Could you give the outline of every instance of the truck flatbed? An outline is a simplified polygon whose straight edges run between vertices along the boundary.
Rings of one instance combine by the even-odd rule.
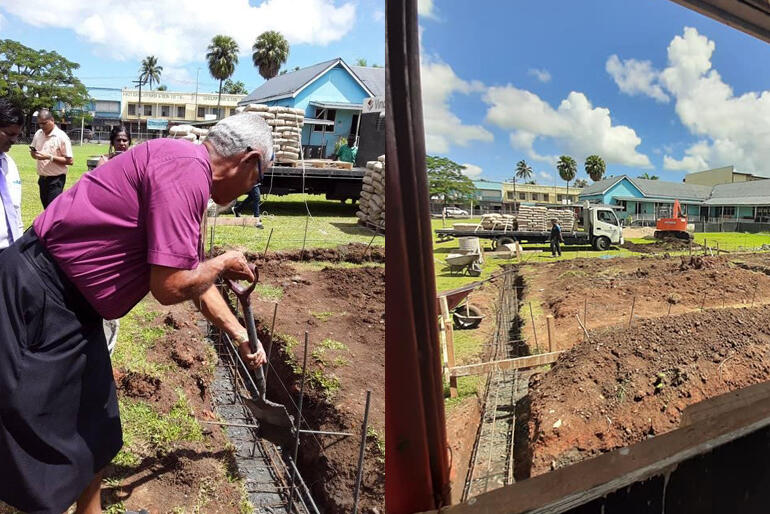
[[[550,241],[550,231],[522,231],[500,230],[488,230],[484,229],[472,230],[438,229],[435,231],[440,240],[446,240],[458,237],[476,237],[484,239],[490,239],[499,244],[505,244],[517,241],[521,243],[544,243]],[[565,245],[587,245],[591,243],[590,237],[588,233],[580,231],[562,232]]]

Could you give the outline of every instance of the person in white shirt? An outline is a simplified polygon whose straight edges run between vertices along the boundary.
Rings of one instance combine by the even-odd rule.
[[[38,110],[38,122],[39,130],[35,133],[30,150],[30,156],[37,161],[37,170],[39,177],[40,199],[45,209],[63,190],[66,180],[67,166],[73,165],[73,154],[70,139],[61,129],[57,127],[52,113],[47,108]]]
[[[23,227],[20,208],[21,204],[21,181],[17,167],[13,159],[7,153],[19,137],[24,120],[22,111],[5,98],[0,98],[0,249],[0,253],[7,248],[23,234]]]

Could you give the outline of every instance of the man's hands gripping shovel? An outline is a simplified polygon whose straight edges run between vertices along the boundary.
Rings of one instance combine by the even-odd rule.
[[[266,386],[264,365],[267,361],[264,350],[257,336],[250,298],[258,280],[257,269],[246,263],[245,267],[231,267],[225,278],[229,286],[240,302],[243,310],[249,340],[239,345],[239,352],[246,365],[251,369],[251,379],[245,381],[252,398],[242,397],[245,403],[260,423],[260,436],[285,448],[290,444],[293,434],[294,424],[284,405],[275,403],[266,399]],[[243,286],[238,283],[237,279],[246,279],[251,283],[247,286]]]

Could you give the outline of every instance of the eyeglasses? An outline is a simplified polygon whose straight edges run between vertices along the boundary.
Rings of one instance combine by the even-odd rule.
[[[262,163],[262,159],[259,159],[257,164],[258,168],[259,177],[260,181],[263,177]],[[275,154],[274,149],[273,151],[270,158],[268,162],[274,162],[275,158]],[[254,149],[249,146],[247,146],[245,151],[248,153],[254,151]]]

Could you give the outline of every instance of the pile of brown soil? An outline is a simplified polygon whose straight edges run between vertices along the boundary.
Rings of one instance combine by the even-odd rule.
[[[374,245],[370,246],[360,243],[351,243],[345,245],[341,245],[336,248],[311,248],[303,250],[268,251],[266,259],[262,253],[245,252],[247,259],[251,261],[271,262],[298,261],[316,261],[347,262],[357,264],[372,262],[385,263],[385,247]]]
[[[621,247],[634,252],[643,253],[653,253],[660,254],[673,251],[684,251],[689,249],[690,245],[689,241],[677,239],[668,239],[664,240],[659,240],[649,243],[638,244],[626,240]],[[700,245],[693,242],[692,246],[694,250],[697,249],[702,249]]]
[[[673,317],[643,320],[630,329],[619,328],[591,331],[589,342],[579,344],[561,356],[549,372],[532,377],[528,398],[531,412],[528,429],[531,455],[531,475],[537,475],[668,431],[678,426],[681,415],[686,406],[729,391],[767,380],[770,376],[770,326],[766,321],[770,315],[770,306],[753,308],[719,309]]]

